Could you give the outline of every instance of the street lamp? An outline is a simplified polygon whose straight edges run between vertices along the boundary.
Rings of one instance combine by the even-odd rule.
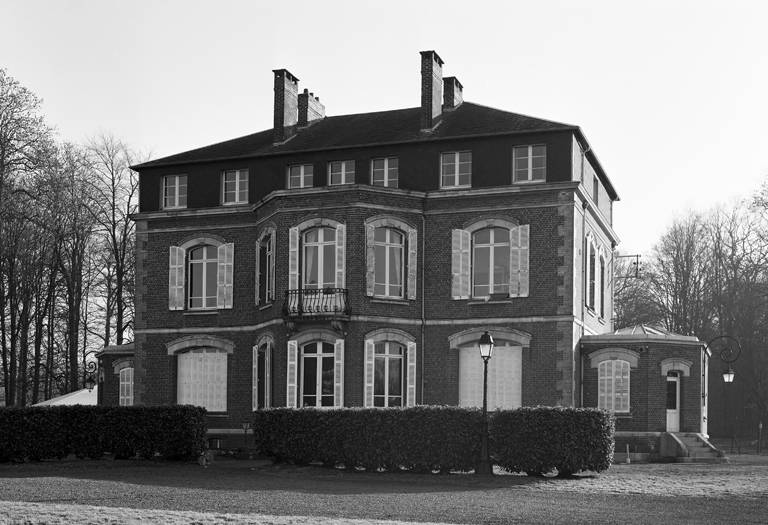
[[[723,380],[725,384],[733,383],[735,377],[735,373],[730,364],[734,362],[739,358],[741,351],[740,343],[734,337],[726,335],[722,335],[714,338],[707,343],[707,349],[711,349],[714,345],[716,348],[712,352],[713,355],[717,355],[719,359],[728,365],[723,372]],[[735,435],[731,418],[729,415],[729,420],[730,432],[732,436],[731,453],[733,450],[733,443]],[[723,397],[723,404],[724,412],[731,412],[727,410],[726,389],[724,384]]]
[[[93,375],[96,371],[98,366],[96,362],[92,361],[90,362],[84,363],[84,369],[87,376],[84,382],[84,385],[87,389],[89,393],[92,392],[96,384],[96,380],[94,379]]]
[[[484,362],[483,401],[482,415],[481,446],[480,457],[475,469],[475,474],[480,475],[493,475],[493,466],[491,462],[488,441],[487,402],[488,363],[491,357],[494,345],[494,341],[489,331],[485,331],[478,343],[481,357]]]
[[[243,419],[241,423],[242,427],[244,431],[244,450],[247,450],[248,445],[247,434],[248,431],[251,427],[251,421],[247,419]]]

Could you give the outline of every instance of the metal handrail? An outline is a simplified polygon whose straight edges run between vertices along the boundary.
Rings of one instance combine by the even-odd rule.
[[[299,316],[310,316],[327,314],[346,315],[350,315],[351,309],[347,300],[347,289],[339,288],[325,288],[323,289],[309,289],[287,290],[283,307],[283,314],[288,317]]]

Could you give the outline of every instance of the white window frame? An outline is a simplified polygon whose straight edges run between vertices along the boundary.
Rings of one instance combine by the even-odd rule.
[[[405,274],[406,244],[406,235],[401,231],[397,229],[388,227],[380,227],[374,229],[374,247],[376,260],[378,258],[376,248],[384,247],[384,278],[382,283],[375,271],[378,265],[374,263],[374,296],[378,297],[404,299],[407,285],[407,275]],[[399,249],[400,253],[400,266],[399,271],[400,277],[400,281],[399,285],[393,284],[389,282],[392,268],[394,264],[392,260],[392,252]],[[375,230],[384,230],[386,233],[386,241],[376,241],[375,236]],[[400,235],[401,243],[391,241],[393,235]],[[400,294],[392,293],[392,288],[398,286],[400,289]],[[384,293],[377,293],[377,289],[384,285]]]
[[[169,310],[189,310],[194,311],[233,308],[234,278],[234,243],[224,243],[217,239],[209,237],[190,239],[178,246],[169,246]],[[192,285],[190,265],[190,254],[192,250],[202,247],[208,247],[216,249],[216,301],[214,305],[191,306],[191,296],[190,289]],[[210,271],[207,264],[203,262],[203,284],[206,285],[207,272]],[[210,264],[213,258],[203,259]],[[197,262],[192,264],[201,264]]]
[[[330,394],[322,394],[323,381],[322,366],[325,360],[330,360],[333,364],[332,370],[335,370],[335,351],[334,344],[327,341],[320,340],[305,343],[300,346],[300,370],[299,395],[302,407],[331,408],[335,405],[335,392],[333,388]],[[316,363],[315,370],[315,392],[313,396],[315,399],[315,404],[305,404],[305,399],[308,395],[304,391],[306,364],[309,359],[314,359]],[[305,353],[305,348],[311,345],[318,345],[321,351],[314,353]],[[326,405],[323,404],[324,397],[326,400],[330,399],[331,403]],[[326,345],[331,349],[327,351]]]
[[[262,305],[261,295],[264,290],[264,300],[263,304],[267,305],[275,302],[275,246],[276,240],[275,229],[272,227],[267,227],[261,234],[256,244],[256,259],[255,263],[256,277],[255,301],[257,305]],[[264,263],[266,275],[262,275],[261,270],[262,249],[263,250],[265,259]]]
[[[619,359],[607,359],[598,363],[597,367],[598,371],[598,398],[597,407],[617,413],[630,413],[630,389],[631,367],[630,362]],[[617,384],[623,387],[617,392]],[[617,378],[617,366],[619,369],[619,375]],[[625,380],[626,386],[622,384]]]
[[[377,329],[365,336],[364,347],[363,394],[363,404],[366,408],[375,406],[374,394],[375,390],[375,381],[376,359],[376,345],[381,343],[396,344],[402,348],[402,381],[401,385],[402,393],[402,406],[412,407],[416,405],[416,395],[417,345],[412,335],[397,329]],[[388,397],[385,397],[385,406],[389,404]]]
[[[227,376],[228,352],[220,349],[203,347],[188,350],[178,354],[177,371],[177,404],[189,404],[202,407],[211,412],[227,412]]]
[[[261,338],[257,344],[253,347],[252,352],[253,361],[252,364],[252,411],[259,410],[258,403],[259,392],[263,390],[264,396],[264,409],[272,407],[272,391],[271,364],[274,342],[270,335]],[[259,377],[259,354],[262,348],[264,349],[264,364],[265,368],[264,373],[264,384],[260,384]]]
[[[288,189],[298,189],[312,187],[313,185],[313,172],[314,164],[298,164],[288,166],[287,171],[287,185]],[[293,180],[298,180],[298,185],[293,185]],[[293,171],[298,169],[298,174],[294,176]]]
[[[606,259],[601,249],[598,258],[598,275],[599,291],[597,299],[598,306],[597,310],[600,318],[605,319],[605,307],[606,285]]]
[[[248,202],[249,179],[249,170],[245,169],[239,170],[227,170],[222,173],[221,186],[222,192],[221,199],[222,205],[230,205],[243,204]],[[227,191],[226,185],[228,176],[234,175],[234,181],[235,187],[234,191]],[[241,193],[245,193],[244,199],[241,199]]]
[[[472,298],[484,298],[497,293],[509,295],[510,285],[509,279],[510,275],[509,268],[511,257],[510,231],[500,226],[483,228],[472,233],[472,260],[471,264]],[[476,293],[476,274],[479,268],[476,254],[477,248],[489,248],[489,261],[488,294],[480,294]],[[495,272],[494,271],[496,254],[504,247],[507,247],[507,254],[506,262],[507,270],[502,277],[503,280],[506,276],[506,283],[494,283]],[[486,230],[490,230],[490,240],[488,244],[480,244],[476,239],[479,234]],[[495,239],[497,234],[501,234],[501,239]],[[497,292],[494,287],[502,287]]]
[[[399,157],[381,157],[371,159],[371,185],[375,186],[397,188],[399,187]],[[383,161],[384,165],[383,169],[375,169],[374,166],[377,161]],[[377,172],[381,172],[383,177],[377,184]],[[393,164],[393,163],[394,160],[397,165],[393,167],[389,165]],[[392,177],[392,173],[394,173],[394,177]]]
[[[205,255],[210,249],[217,251],[217,247],[209,245],[204,245],[188,249],[186,255],[186,265],[188,277],[186,287],[186,293],[187,297],[186,304],[188,310],[198,310],[217,309],[218,286],[213,286],[212,290],[208,290],[210,281],[209,271],[214,271],[218,276],[218,253],[213,257],[209,257],[206,254],[203,259],[193,260],[191,257],[192,253],[201,249]],[[192,292],[193,278],[192,280],[193,266],[197,267],[199,266],[202,273],[202,279],[203,295],[193,297]],[[192,302],[197,299],[202,299],[202,306],[193,306]]]
[[[119,406],[133,406],[133,377],[134,367],[124,367],[119,372]]]
[[[352,184],[355,182],[355,161],[351,160],[346,160],[344,161],[333,161],[328,163],[328,184],[332,186]],[[334,182],[334,175],[336,175],[340,178],[338,182]],[[334,169],[338,164],[339,171],[334,171]]]
[[[440,185],[441,188],[458,188],[471,187],[472,181],[472,152],[466,149],[465,151],[445,152],[441,154],[441,159],[440,174],[441,172]],[[461,174],[461,166],[469,164],[469,172],[465,174]],[[447,165],[453,167],[453,174],[445,174]],[[469,155],[469,161],[461,162],[461,155]],[[467,183],[460,183],[460,177],[464,176],[468,178]],[[448,177],[453,178],[453,183],[445,183]]]
[[[302,289],[319,289],[332,288],[336,287],[336,259],[335,254],[337,245],[336,236],[337,232],[335,228],[328,226],[319,226],[315,228],[310,228],[302,232]],[[311,262],[316,268],[316,274],[319,281],[315,283],[307,283],[310,272],[307,265]],[[327,261],[326,252],[330,252],[333,256],[331,269],[326,268]],[[306,237],[313,232],[318,232],[318,241],[308,241]],[[310,259],[307,252],[312,248],[316,248],[316,255]],[[331,239],[326,239],[327,232],[332,232],[333,236]],[[332,281],[325,281],[326,273],[332,277]]]
[[[407,385],[406,378],[407,362],[406,357],[407,351],[405,346],[398,342],[388,341],[383,341],[374,344],[374,406],[383,407],[401,407],[406,405],[406,393]],[[400,365],[400,392],[394,395],[400,398],[400,404],[390,404],[390,398],[394,396],[389,390],[389,377],[390,365],[395,361],[399,361]],[[375,390],[375,379],[381,363],[383,360],[384,394],[377,394]],[[400,353],[392,353],[393,346],[398,348]]]
[[[546,144],[536,144],[532,145],[516,146],[513,149],[513,174],[512,178],[514,183],[527,182],[539,182],[546,181]],[[543,166],[534,168],[533,161],[539,158],[543,158]],[[524,168],[518,168],[517,159],[525,159],[527,166]],[[544,147],[543,155],[533,155],[534,148]],[[543,176],[534,178],[534,169],[539,169],[543,170]],[[526,156],[517,156],[518,151],[522,152],[526,151]]]
[[[187,175],[167,175],[163,177],[162,188],[162,209],[182,209],[187,207],[188,185]],[[168,190],[173,187],[173,195],[169,201]],[[182,197],[180,190],[182,187],[184,189]]]

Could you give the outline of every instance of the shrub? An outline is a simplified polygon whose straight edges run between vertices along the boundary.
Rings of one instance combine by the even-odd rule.
[[[519,409],[497,411],[490,420],[489,427],[491,451],[496,464],[510,472],[525,472],[531,475],[539,475],[557,470],[560,475],[568,475],[587,470],[601,473],[610,467],[613,458],[615,418],[608,412],[593,408],[542,407],[524,407]]]

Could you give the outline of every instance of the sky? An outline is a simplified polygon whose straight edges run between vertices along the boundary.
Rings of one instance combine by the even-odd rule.
[[[420,106],[420,51],[435,50],[444,61],[443,76],[456,76],[464,87],[464,100],[504,110],[581,127],[622,200],[614,205],[614,224],[623,254],[646,254],[675,218],[750,196],[768,177],[768,44],[766,37],[768,0],[690,1],[504,0],[270,1],[218,0],[0,0],[0,67],[43,100],[42,113],[64,141],[80,142],[100,131],[111,132],[135,148],[157,158],[272,128],[273,69],[287,69],[324,103],[328,116]]]

